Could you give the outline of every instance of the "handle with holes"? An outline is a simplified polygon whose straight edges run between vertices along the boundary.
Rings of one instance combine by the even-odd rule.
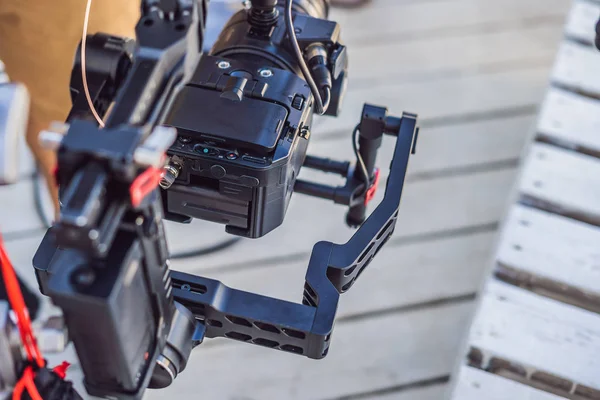
[[[198,319],[206,323],[206,337],[222,337],[318,359],[325,357],[328,352],[340,294],[348,290],[392,235],[397,219],[405,176],[416,130],[416,116],[405,114],[398,130],[395,151],[383,200],[347,243],[341,245],[328,242],[319,242],[314,246],[307,271],[302,304],[295,303],[230,288],[215,280],[173,271],[171,275],[174,299],[190,309]]]

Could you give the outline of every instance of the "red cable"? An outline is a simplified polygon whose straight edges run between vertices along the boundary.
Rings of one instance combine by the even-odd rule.
[[[5,249],[1,234],[0,236],[0,266],[9,301],[12,309],[15,313],[17,317],[17,324],[23,345],[27,353],[28,360],[35,363],[38,367],[42,368],[46,365],[39,349],[32,329],[31,322],[19,284],[16,274]]]
[[[26,388],[32,400],[43,400],[35,384],[34,379],[35,374],[32,368],[29,365],[25,370],[21,378],[16,385],[13,393],[12,400],[21,400],[24,389],[25,390]]]

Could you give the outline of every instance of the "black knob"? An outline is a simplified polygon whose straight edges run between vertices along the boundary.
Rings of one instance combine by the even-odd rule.
[[[243,98],[244,90],[248,82],[253,79],[252,75],[244,71],[235,71],[230,75],[222,92],[221,97],[234,101],[240,102]]]

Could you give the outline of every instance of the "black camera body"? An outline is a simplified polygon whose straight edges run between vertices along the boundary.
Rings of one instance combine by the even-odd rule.
[[[209,55],[203,55],[192,78],[177,96],[164,123],[178,129],[178,139],[167,153],[171,158],[170,169],[177,177],[162,195],[166,218],[180,222],[188,222],[194,218],[225,224],[228,233],[251,238],[261,237],[278,227],[283,221],[300,169],[304,163],[311,130],[315,104],[313,95],[297,64],[287,39],[282,7],[278,7],[270,22],[261,23],[253,20],[252,10],[242,10],[229,21]],[[325,3],[301,1],[296,4],[297,13],[295,23],[300,46],[306,50],[315,45],[314,58],[322,57],[333,76],[332,98],[327,114],[337,115],[345,89],[347,63],[345,47],[339,44],[340,29],[337,23],[316,17],[326,15]],[[302,12],[312,12],[314,16]]]
[[[180,170],[177,180],[163,195],[166,217],[180,221],[187,218],[197,218],[225,224],[227,232],[248,237],[261,237],[281,224],[294,188],[294,183],[305,158],[313,112],[312,96],[304,81],[292,72],[255,63],[205,55],[190,83],[180,92],[165,123],[178,129],[178,139],[167,153]]]

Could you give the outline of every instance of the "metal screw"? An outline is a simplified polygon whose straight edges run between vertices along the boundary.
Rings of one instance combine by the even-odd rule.
[[[225,61],[221,61],[217,64],[220,69],[226,69],[230,68],[231,64],[229,62]]]
[[[180,172],[179,168],[176,165],[170,164],[165,166],[163,170],[164,172],[159,184],[161,188],[166,189],[170,188],[177,178]]]
[[[191,286],[189,284],[185,284],[181,286],[181,289],[186,291],[190,291],[191,290]]]
[[[303,127],[300,132],[299,135],[302,139],[303,138],[307,140],[310,138],[311,133],[309,128],[307,127]]]
[[[268,78],[273,76],[273,72],[269,69],[268,68],[264,68],[260,70],[259,69],[259,73],[261,77]]]

